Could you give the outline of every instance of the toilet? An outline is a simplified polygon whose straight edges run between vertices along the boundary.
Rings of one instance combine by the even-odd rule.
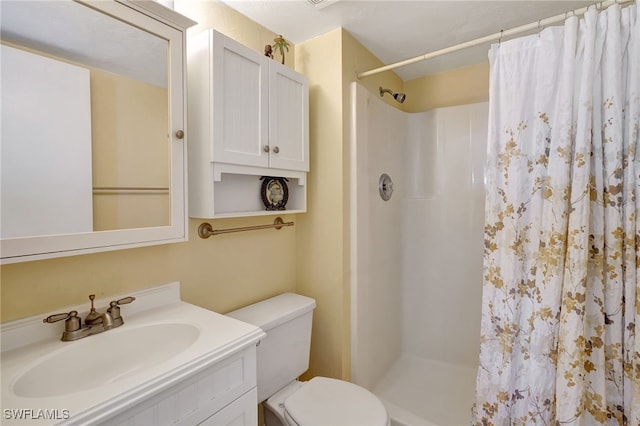
[[[234,318],[260,327],[266,334],[257,348],[257,383],[258,401],[263,403],[265,426],[304,426],[308,425],[345,426],[388,426],[389,417],[381,401],[369,391],[355,384],[341,380],[323,377],[315,377],[306,382],[299,381],[298,377],[308,369],[310,348],[313,310],[316,304],[314,299],[291,293],[285,293],[226,314]]]

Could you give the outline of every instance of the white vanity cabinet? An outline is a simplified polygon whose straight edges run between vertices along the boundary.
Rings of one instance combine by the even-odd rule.
[[[209,30],[188,39],[189,132],[190,216],[205,218],[278,214],[283,212],[265,212],[259,196],[261,176],[285,177],[291,180],[287,213],[306,211],[306,173],[309,169],[308,104],[308,82],[306,77],[275,61],[213,30]]]
[[[254,345],[236,353],[144,402],[102,423],[103,426],[141,426],[166,424],[177,425],[244,425],[248,426],[257,424],[256,349]]]

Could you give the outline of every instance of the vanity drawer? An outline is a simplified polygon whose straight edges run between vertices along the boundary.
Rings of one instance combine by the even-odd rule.
[[[257,425],[258,421],[257,406],[257,387],[253,389],[204,421],[198,426],[212,426],[235,425]]]
[[[230,356],[147,400],[104,422],[103,425],[136,426],[161,425],[196,425],[209,418],[242,396],[244,401],[243,405],[247,405],[247,398],[252,398],[251,403],[257,408],[257,395],[250,397],[256,393],[246,393],[256,387],[256,347],[252,345],[247,348]]]

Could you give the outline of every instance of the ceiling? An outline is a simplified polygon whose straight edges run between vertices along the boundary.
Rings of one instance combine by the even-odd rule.
[[[594,1],[563,1],[525,0],[497,1],[460,1],[456,0],[442,1],[423,0],[419,1],[398,0],[394,1],[359,0],[221,0],[226,4],[272,31],[283,36],[295,44],[311,39],[339,27],[343,27],[385,64],[393,63],[515,27],[534,22],[594,3]],[[405,81],[427,75],[486,61],[489,43],[399,68],[394,71]],[[316,7],[311,3],[320,3]]]

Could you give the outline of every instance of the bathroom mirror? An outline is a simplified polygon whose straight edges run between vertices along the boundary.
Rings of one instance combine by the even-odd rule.
[[[184,29],[169,20],[176,16],[183,18],[181,24],[192,22],[153,2],[101,1],[24,1],[2,0],[0,20],[1,56],[1,198],[0,231],[3,263],[186,240],[186,225],[184,179],[184,124],[183,73]]]

